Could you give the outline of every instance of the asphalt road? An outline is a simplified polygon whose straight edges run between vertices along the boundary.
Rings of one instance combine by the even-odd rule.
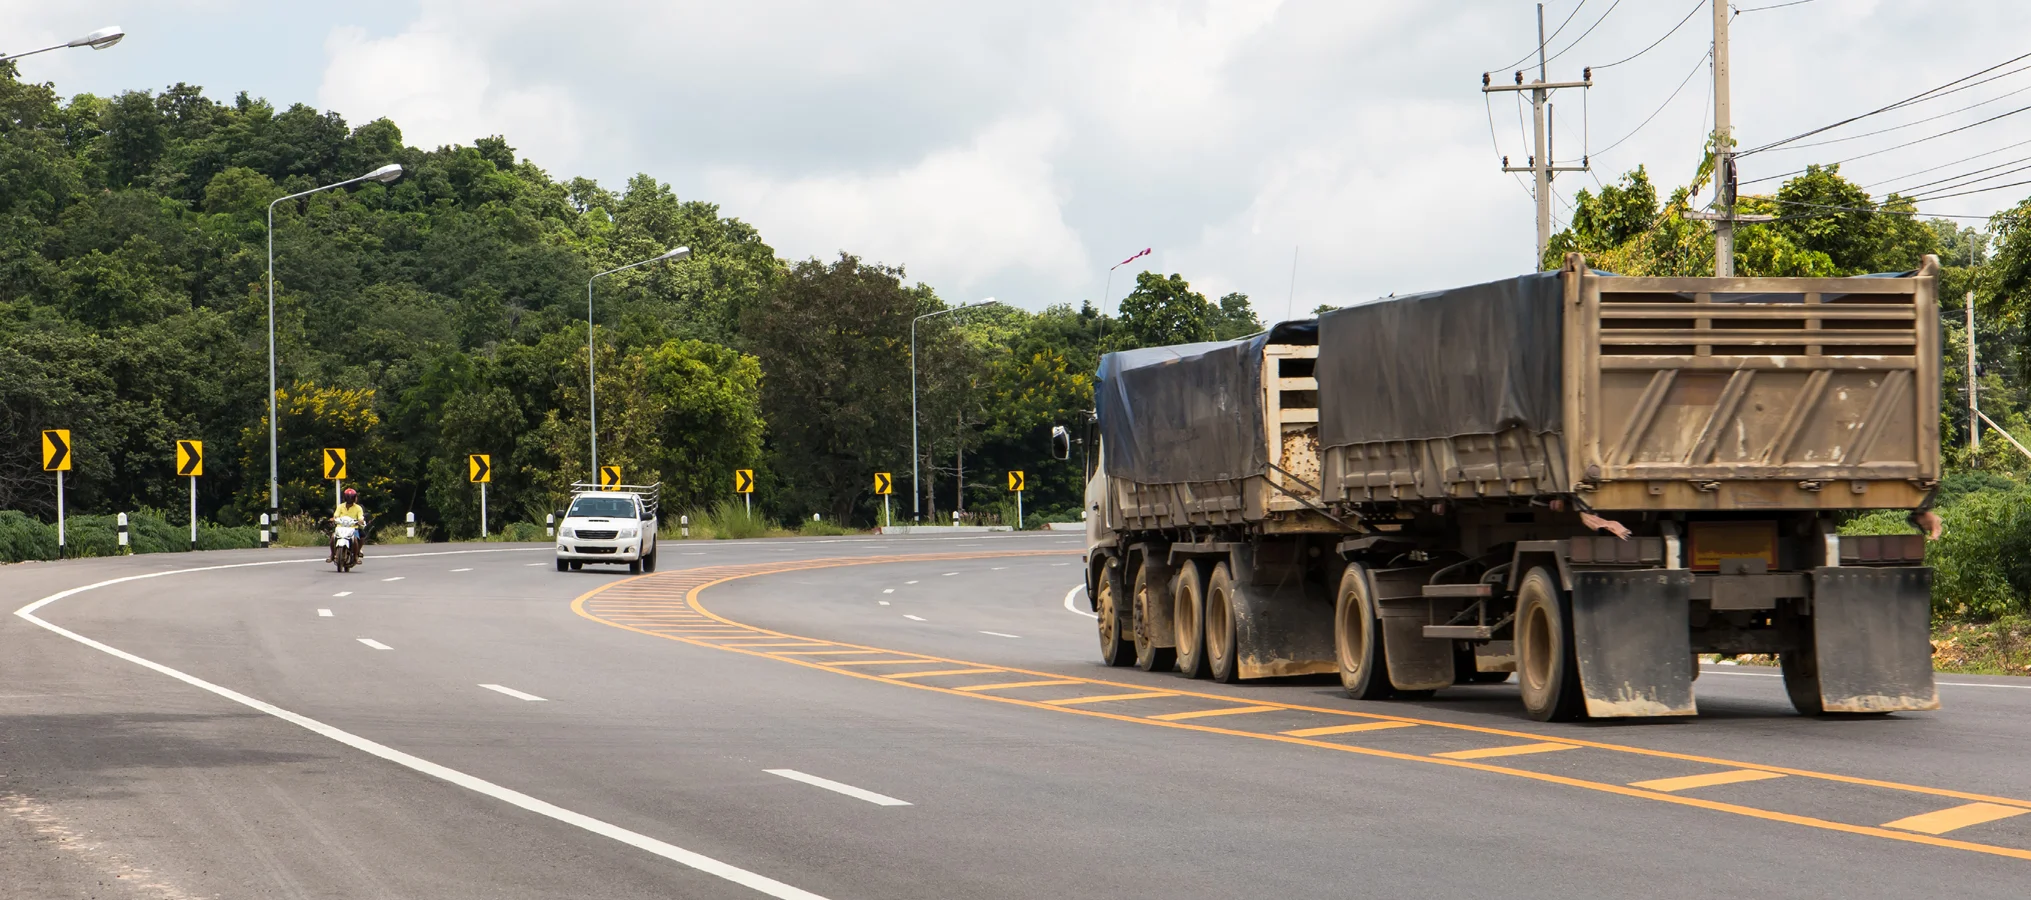
[[[1701,717],[1667,722],[1549,725],[1524,720],[1512,684],[1453,689],[1424,702],[1356,703],[1322,680],[1231,687],[1101,666],[1078,586],[1078,535],[669,543],[662,575],[554,573],[545,547],[387,547],[347,576],[291,551],[163,555],[0,568],[1,611],[34,610],[0,618],[0,897],[830,898],[1597,897],[2014,897],[2031,890],[2031,685],[2021,680],[1943,676],[1945,710],[1880,719],[1814,720],[1792,716],[1778,679],[1746,667],[1709,668],[1698,683]]]

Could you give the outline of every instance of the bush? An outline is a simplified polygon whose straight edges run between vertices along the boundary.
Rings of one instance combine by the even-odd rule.
[[[2013,480],[1983,473],[1961,473],[1944,480],[1937,509],[1946,530],[1941,540],[1928,544],[1926,562],[1937,570],[1932,604],[1936,618],[1984,621],[2027,612],[2026,598],[2031,596],[2031,488]],[[1912,530],[1903,511],[1883,510],[1859,517],[1842,526],[1842,534],[1909,534]]]
[[[41,522],[15,510],[0,510],[0,561],[11,562],[55,559],[57,552],[56,532],[53,526]]]
[[[839,536],[857,534],[856,530],[848,528],[831,521],[815,519],[805,521],[801,523],[797,533],[802,536]]]
[[[545,526],[529,522],[514,522],[506,525],[498,533],[489,536],[488,540],[504,542],[514,542],[537,543],[551,541],[550,537],[545,534]]]
[[[56,525],[44,523],[16,511],[0,511],[0,562],[57,559]],[[66,517],[64,553],[72,558],[119,556],[117,515],[79,515]],[[172,525],[160,511],[146,510],[129,515],[129,551],[135,553],[181,552],[191,550],[188,523]],[[258,527],[227,527],[200,523],[197,548],[201,550],[242,549],[258,547]]]
[[[742,502],[724,501],[709,509],[696,509],[688,512],[692,539],[743,539],[787,535],[786,531],[775,527],[759,515],[750,515]],[[679,539],[681,531],[666,524],[661,536],[671,539]]]

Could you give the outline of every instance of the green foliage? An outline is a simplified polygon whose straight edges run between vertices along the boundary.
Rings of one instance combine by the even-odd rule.
[[[802,521],[796,532],[801,536],[811,536],[824,537],[850,535],[858,532],[834,522],[820,519]]]
[[[1927,564],[1936,568],[1934,615],[1951,620],[1990,620],[2001,616],[2031,612],[2031,484],[1985,473],[1957,473],[1943,482],[1937,510],[1947,530],[1940,540],[1927,545]],[[1907,534],[1913,531],[1902,511],[1880,511],[1857,518],[1841,527],[1844,534]]]
[[[1113,349],[1232,339],[1260,331],[1262,326],[1252,309],[1246,294],[1231,293],[1223,297],[1217,305],[1191,289],[1189,283],[1178,274],[1166,276],[1147,271],[1137,274],[1136,286],[1120,303],[1122,327],[1113,334]]]
[[[15,510],[0,510],[0,563],[57,559],[58,555],[57,530],[54,524],[41,522]],[[169,514],[151,509],[129,515],[129,553],[185,552],[192,549],[187,514],[173,523]],[[66,516],[63,551],[69,558],[120,556],[117,517],[110,515]],[[258,546],[258,528],[246,527],[227,527],[201,522],[197,534],[197,550],[247,549]]]
[[[689,514],[692,539],[744,539],[777,536],[786,533],[774,527],[759,513],[750,514],[740,501],[723,501],[710,508],[693,509]],[[675,539],[679,536],[678,530],[667,525],[658,536]]]

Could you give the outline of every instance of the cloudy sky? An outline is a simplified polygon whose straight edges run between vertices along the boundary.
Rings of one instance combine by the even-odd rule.
[[[131,37],[106,52],[65,50],[22,61],[23,73],[73,95],[197,83],[222,100],[240,92],[340,111],[353,125],[388,115],[417,146],[464,143],[496,132],[555,176],[589,175],[611,185],[642,171],[755,224],[783,257],[829,256],[843,249],[905,268],[953,301],[990,295],[1028,307],[1100,297],[1110,265],[1147,246],[1154,254],[1116,273],[1107,296],[1117,300],[1140,267],[1181,273],[1209,295],[1247,291],[1265,318],[1374,296],[1514,275],[1532,265],[1533,205],[1526,186],[1498,169],[1501,153],[1520,163],[1529,152],[1514,95],[1481,95],[1482,72],[1510,73],[1536,47],[1535,3],[1344,0],[1042,0],[998,4],[921,0],[357,0],[341,3],[217,0],[0,0],[0,48],[27,50],[117,22]],[[1738,0],[1733,24],[1734,118],[1740,144],[1754,147],[1903,99],[2030,51],[2031,3],[1969,0]],[[1573,80],[1594,65],[1596,87],[1556,97],[1554,150],[1562,164],[1588,154],[1602,182],[1642,163],[1665,185],[1688,179],[1711,121],[1709,0],[1550,0],[1551,80]],[[1991,185],[2031,179],[2013,170],[2031,155],[2031,113],[1946,131],[2031,106],[2031,72],[1993,71],[2002,78],[1879,116],[1742,161],[1745,180],[1855,156],[1842,170],[1878,192],[1993,166]],[[1930,211],[1981,216],[2031,194],[2028,186],[1925,201]],[[1561,205],[1595,176],[1572,173],[1554,184]]]

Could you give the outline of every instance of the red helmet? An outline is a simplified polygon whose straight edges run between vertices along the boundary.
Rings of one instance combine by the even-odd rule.
[[[358,495],[356,489],[348,488],[343,491],[342,496],[344,500],[350,502],[356,500]]]

